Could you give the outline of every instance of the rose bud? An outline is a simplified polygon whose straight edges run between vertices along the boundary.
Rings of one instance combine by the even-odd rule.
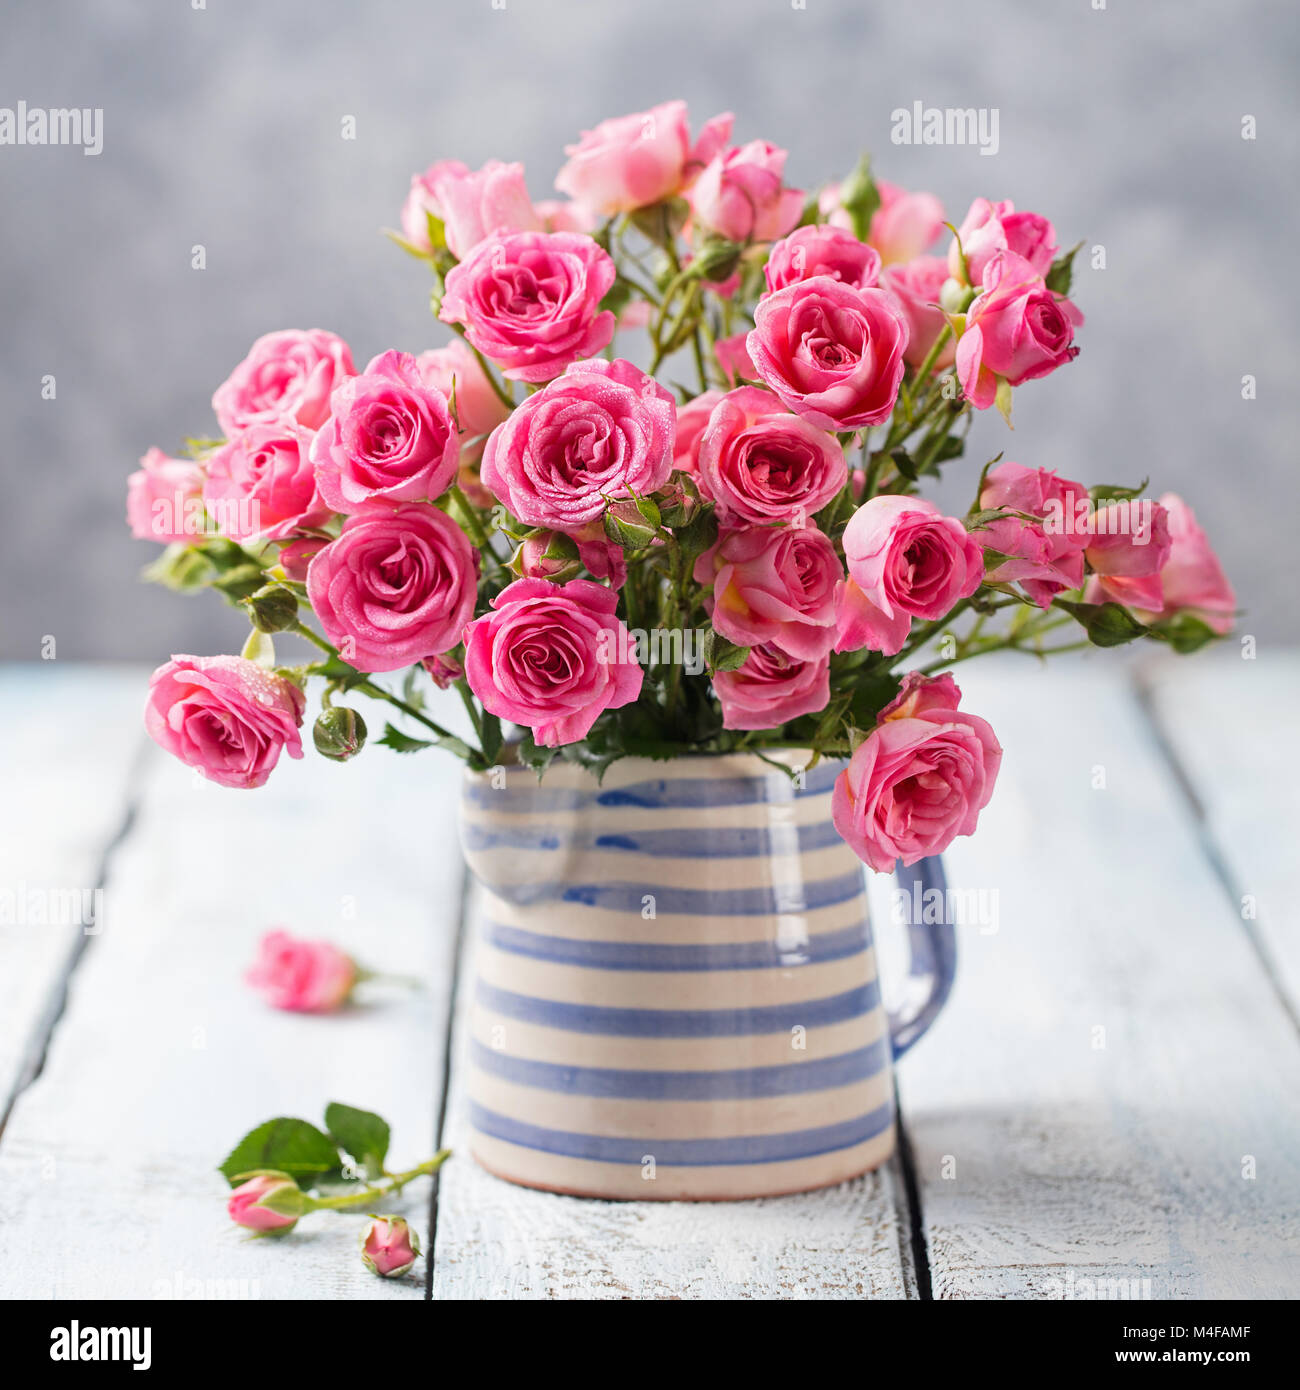
[[[420,1252],[418,1238],[405,1219],[397,1216],[376,1216],[363,1234],[361,1240],[362,1259],[366,1266],[377,1275],[387,1278],[399,1277],[411,1270]]]
[[[317,751],[323,756],[335,761],[344,762],[356,755],[364,745],[368,733],[362,716],[350,708],[334,706],[322,712],[316,721],[313,730],[313,742]]]
[[[271,584],[263,587],[243,602],[248,611],[251,623],[260,632],[268,634],[286,630],[295,626],[298,620],[298,600],[292,591],[277,584]]]
[[[648,498],[627,498],[612,503],[605,512],[604,521],[605,532],[610,540],[626,549],[639,549],[649,545],[656,538],[661,522],[658,507]]]
[[[295,1012],[328,1012],[338,1008],[346,1001],[359,976],[358,967],[349,955],[330,942],[299,940],[282,930],[267,932],[261,940],[258,959],[245,975],[246,983],[259,990],[273,1007]]]
[[[232,1191],[227,1204],[228,1214],[235,1223],[263,1235],[283,1235],[290,1231],[307,1208],[305,1198],[292,1177],[286,1173],[268,1170],[254,1175]]]
[[[510,569],[520,578],[542,579],[557,583],[563,583],[577,577],[581,567],[578,546],[570,537],[562,533],[542,531],[527,537],[519,547],[510,564]]]
[[[447,690],[464,675],[463,663],[451,656],[444,654],[423,659],[420,664],[440,690]]]

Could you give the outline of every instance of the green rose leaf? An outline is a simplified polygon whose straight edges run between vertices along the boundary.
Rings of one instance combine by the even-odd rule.
[[[1083,626],[1091,643],[1101,648],[1122,645],[1146,635],[1148,629],[1118,603],[1092,604],[1058,600],[1057,605],[1069,611]]]
[[[1154,625],[1150,631],[1152,636],[1168,641],[1174,650],[1180,654],[1192,654],[1219,636],[1204,620],[1185,610],[1164,621]]]
[[[327,1104],[324,1118],[330,1136],[372,1180],[382,1176],[390,1140],[390,1126],[377,1114],[336,1102]]]
[[[280,1117],[268,1121],[251,1131],[241,1139],[218,1169],[234,1187],[238,1185],[237,1175],[260,1169],[273,1169],[290,1174],[301,1184],[338,1168],[342,1158],[332,1140],[309,1122],[289,1117]]]
[[[1084,243],[1080,242],[1054,260],[1045,278],[1046,289],[1056,294],[1068,297],[1072,282],[1072,264],[1075,256]]]

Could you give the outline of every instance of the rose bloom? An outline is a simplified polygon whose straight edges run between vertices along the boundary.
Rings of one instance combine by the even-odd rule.
[[[824,429],[847,430],[879,423],[892,413],[905,368],[903,355],[908,343],[907,319],[893,295],[882,289],[858,290],[828,276],[818,276],[762,297],[756,307],[756,325],[747,338],[748,351],[762,379],[790,410]]]
[[[1158,609],[1138,615],[1147,620],[1168,619],[1184,611],[1205,622],[1217,635],[1223,635],[1232,629],[1237,603],[1235,593],[1191,507],[1176,494],[1168,493],[1159,498],[1159,504],[1165,510],[1171,545],[1168,557],[1160,574],[1162,603]]]
[[[643,679],[630,635],[615,614],[619,597],[613,590],[581,578],[559,586],[545,580],[521,579],[508,586],[492,602],[493,612],[472,621],[465,630],[465,668],[469,685],[488,711],[532,730],[537,744],[553,747],[582,740],[604,709],[619,708],[638,699]]]
[[[358,978],[358,968],[350,956],[330,942],[299,939],[280,929],[265,933],[259,944],[257,959],[244,975],[246,983],[263,995],[267,1003],[278,1009],[299,1012],[331,1012],[346,1002]]]
[[[460,460],[462,467],[477,463],[482,454],[486,435],[510,414],[510,410],[493,388],[475,354],[463,340],[455,338],[443,348],[425,351],[415,358],[416,367],[425,386],[441,393],[454,408],[460,443]]]
[[[658,105],[650,111],[604,120],[592,130],[583,132],[578,144],[565,147],[570,158],[555,178],[556,189],[597,214],[608,216],[656,203],[677,193],[690,178],[692,169],[710,161],[731,134],[732,114],[719,115],[706,124],[693,151],[690,146],[686,104],[679,100]]]
[[[945,214],[940,200],[930,193],[910,192],[896,185],[877,179],[876,186],[881,202],[871,218],[868,234],[868,243],[877,250],[886,266],[913,260],[925,253],[941,235],[944,228]],[[851,218],[839,202],[840,184],[833,184],[824,189],[819,198],[819,207],[832,225],[852,229]]]
[[[574,364],[549,386],[527,398],[490,436],[484,452],[481,472],[484,485],[503,501],[512,514],[529,525],[571,530],[602,518],[607,499],[654,492],[668,480],[672,467],[676,411],[672,395],[630,362],[598,359]]]
[[[140,468],[128,477],[126,516],[133,537],[167,543],[193,541],[196,528],[201,529],[202,517],[201,499],[205,465],[195,460],[171,458],[155,447],[150,449],[140,460]],[[191,514],[195,516],[195,524],[190,523]]]
[[[759,379],[757,369],[749,356],[746,344],[747,330],[720,340],[715,343],[715,356],[724,373],[733,384],[739,384],[742,379],[752,381]]]
[[[542,229],[548,232],[558,231],[590,234],[598,228],[600,219],[592,210],[577,202],[561,200],[543,200],[534,204],[534,209],[542,223]]]
[[[321,549],[329,543],[326,539],[318,537],[294,538],[282,546],[278,556],[279,564],[285,573],[285,577],[296,582],[305,582],[310,562]]]
[[[1147,499],[1127,499],[1100,506],[1093,512],[1085,553],[1089,567],[1097,575],[1097,583],[1104,597],[1135,608],[1159,609],[1163,602],[1161,571],[1170,556],[1172,544],[1168,516],[1164,507]]]
[[[257,535],[269,540],[285,539],[299,528],[317,526],[327,519],[330,511],[317,492],[315,472],[310,456],[313,434],[292,421],[252,426],[215,452],[209,460],[203,490],[204,503],[223,534],[240,541]]]
[[[1082,485],[1059,477],[1051,470],[1028,468],[1007,460],[988,471],[978,502],[980,510],[1002,509],[1039,518],[1037,522],[1011,515],[990,522],[973,534],[987,549],[1008,557],[985,574],[990,582],[1017,583],[1040,608],[1047,608],[1058,593],[1082,587],[1084,576],[1083,550],[1087,542],[1091,505],[1088,491]]]
[[[446,513],[433,506],[415,504],[394,508],[379,505],[349,518],[339,538],[322,549],[311,562],[307,582],[309,600],[326,633],[344,660],[365,673],[395,670],[456,647],[475,606],[479,556],[462,530]]]
[[[372,359],[363,373],[344,382],[332,397],[330,419],[315,437],[311,452],[321,497],[333,511],[352,514],[375,500],[396,503],[434,499],[447,489],[456,477],[459,445],[448,402],[442,392],[427,385],[413,355],[391,350]]]
[[[530,382],[548,382],[576,359],[594,355],[611,342],[616,316],[598,306],[616,278],[614,262],[590,237],[581,234],[523,232],[493,235],[479,244],[467,259],[448,273],[439,316],[446,322],[463,324],[470,344],[501,367],[508,378]]]
[[[818,275],[826,275],[859,289],[877,286],[882,265],[880,253],[842,228],[824,224],[798,227],[772,247],[764,271],[768,291],[775,291]]]
[[[212,404],[218,420],[228,438],[255,424],[293,420],[309,429],[318,429],[328,416],[331,393],[343,380],[356,374],[348,345],[333,333],[317,330],[282,330],[262,336],[214,394]]]
[[[289,1175],[262,1173],[254,1176],[233,1189],[227,1203],[227,1211],[232,1221],[241,1226],[263,1234],[284,1234],[296,1224],[299,1217],[279,1212],[261,1204],[265,1198],[281,1192],[297,1191],[297,1185]]]
[[[895,297],[902,309],[908,325],[908,342],[904,354],[905,363],[918,368],[925,360],[938,337],[947,325],[947,320],[938,305],[943,284],[949,278],[946,262],[938,256],[922,256],[906,263],[890,266],[884,271],[883,284]],[[936,358],[933,371],[941,371],[953,365],[956,353],[956,342],[951,333]]]
[[[815,528],[759,526],[728,532],[696,561],[694,578],[714,590],[709,605],[713,627],[730,641],[750,647],[770,643],[796,659],[813,662],[828,654],[834,641],[835,591],[844,574],[830,538]]]
[[[853,515],[842,538],[850,578],[840,586],[836,606],[836,651],[867,649],[895,655],[905,643],[913,616],[931,620],[945,616],[956,602],[976,592],[984,578],[983,551],[979,542],[958,519],[944,516],[934,504],[921,498],[884,495],[866,501]]]
[[[859,746],[834,785],[831,814],[837,831],[863,861],[878,872],[891,872],[899,859],[907,866],[945,849],[956,836],[973,834],[980,812],[990,799],[1002,756],[1001,747],[987,721],[959,710],[960,691],[948,674],[930,681],[914,672],[908,676],[898,699],[882,712],[877,726]]]
[[[722,522],[791,522],[804,525],[841,490],[847,479],[847,464],[837,439],[799,417],[790,415],[772,393],[755,387],[742,387],[728,393],[715,406],[700,441],[697,464],[700,479]]]
[[[456,160],[443,160],[432,163],[424,173],[412,175],[409,192],[400,216],[403,234],[408,242],[426,253],[432,250],[428,232],[428,215],[432,214],[437,221],[445,222],[445,209],[439,195],[439,188],[444,180],[469,177],[470,171],[463,162]]]
[[[245,658],[228,656],[204,657],[177,655],[154,672],[145,711],[146,731],[162,748],[209,779],[227,787],[254,788],[264,784],[284,750],[293,758],[303,757],[299,730],[306,701],[299,687]]]
[[[791,658],[774,645],[762,644],[751,649],[743,665],[738,670],[715,672],[711,678],[714,691],[722,705],[724,727],[729,729],[754,730],[774,728],[803,715],[820,712],[830,702],[829,654],[815,660],[801,661]]]
[[[444,225],[447,247],[460,261],[489,234],[499,231],[541,231],[543,225],[530,200],[525,182],[523,164],[490,160],[480,170],[471,172],[446,167],[435,177],[434,192]]]
[[[361,1238],[362,1259],[368,1269],[382,1277],[398,1277],[411,1270],[419,1254],[419,1242],[406,1220],[397,1216],[380,1216],[373,1219]]]
[[[788,152],[765,141],[752,141],[741,147],[717,152],[700,173],[689,194],[693,217],[697,222],[733,242],[772,241],[784,236],[796,226],[802,213],[804,196],[801,190],[782,187],[782,179]]]
[[[986,266],[983,292],[969,305],[954,361],[965,396],[979,409],[986,409],[996,400],[997,378],[1002,376],[1012,386],[1047,375],[1079,354],[1073,343],[1074,328],[1083,323],[1083,316],[1069,300],[1050,291],[1026,260],[1010,252],[996,252]]]
[[[685,404],[676,406],[676,430],[673,465],[674,469],[692,473],[697,472],[699,444],[714,407],[724,394],[716,390],[708,390]]]
[[[964,284],[961,259],[964,255],[972,286],[985,285],[985,274],[990,260],[998,251],[1008,251],[1024,259],[1038,275],[1046,276],[1058,250],[1055,230],[1051,222],[1037,214],[1026,212],[1017,213],[1009,200],[993,203],[983,198],[976,198],[958,230],[960,250],[956,239],[950,245],[948,256],[949,273]]]

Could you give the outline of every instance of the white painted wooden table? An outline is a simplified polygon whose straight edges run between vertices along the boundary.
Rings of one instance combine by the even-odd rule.
[[[959,929],[959,982],[945,1014],[899,1069],[899,1098],[907,1149],[886,1171],[824,1193],[718,1207],[588,1202],[516,1189],[479,1171],[464,1153],[401,1200],[433,1251],[406,1279],[383,1282],[366,1273],[354,1249],[360,1219],[316,1216],[284,1241],[248,1241],[227,1221],[217,1164],[243,1130],[278,1113],[317,1120],[330,1098],[379,1110],[393,1122],[395,1166],[464,1140],[458,1000],[473,951],[454,819],[456,764],[436,753],[402,757],[377,748],[342,769],[309,753],[253,795],[210,787],[145,743],[140,721],[145,671],[51,665],[0,670],[0,890],[8,907],[0,932],[0,1294],[5,1297],[518,1298],[562,1297],[1023,1298],[1084,1296],[1097,1280],[1148,1280],[1151,1297],[1300,1297],[1300,1036],[1300,987],[1297,657],[1238,660],[1231,651],[1195,661],[1126,667],[1100,656],[1047,672],[1017,661],[976,663],[961,675],[967,706],[991,719],[1008,750],[998,788],[975,839],[957,842],[947,859],[953,886],[988,890],[996,920]],[[317,1019],[271,1012],[240,981],[259,934],[272,924],[340,941],[372,967],[423,977],[423,993],[373,989],[343,1015]],[[95,929],[32,921],[30,890],[103,888]]]

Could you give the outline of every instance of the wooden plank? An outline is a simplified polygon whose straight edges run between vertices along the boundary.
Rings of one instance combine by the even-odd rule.
[[[46,1038],[61,1004],[65,977],[81,947],[98,928],[95,890],[105,849],[125,818],[131,766],[145,739],[141,717],[146,671],[132,667],[90,668],[54,661],[0,668],[0,767],[4,768],[5,790],[0,802],[0,1130],[14,1098],[39,1066]]]
[[[1300,1049],[1290,1021],[1204,855],[1185,802],[1142,719],[1135,695],[1097,660],[1052,669],[978,663],[959,675],[967,708],[990,719],[1007,749],[997,792],[974,839],[958,841],[948,857],[951,885],[997,893],[996,931],[961,928],[958,984],[946,1013],[900,1069],[900,1089],[913,1140],[935,1297],[1102,1297],[1114,1289],[1157,1298],[1298,1296],[1294,1243],[1300,1232],[1300,1148],[1294,1101],[1300,1089]]]
[[[19,1098],[0,1152],[0,1223],[11,1258],[0,1262],[0,1297],[422,1297],[424,1265],[402,1280],[383,1281],[366,1272],[354,1246],[364,1218],[319,1213],[282,1241],[248,1240],[225,1216],[226,1185],[213,1169],[243,1132],[278,1113],[318,1120],[331,1098],[377,1110],[392,1122],[394,1166],[418,1162],[433,1151],[460,869],[454,820],[457,765],[443,755],[404,758],[377,747],[343,768],[310,752],[301,763],[284,762],[261,792],[234,792],[203,782],[160,753],[149,760],[136,824],[113,857],[106,889],[109,926],[84,955],[41,1077]],[[240,978],[261,933],[274,924],[338,941],[372,968],[421,976],[428,982],[421,993],[368,986],[355,1006],[331,1018],[278,1013],[262,1003]],[[396,1205],[424,1235],[430,1187],[420,1181]]]
[[[1253,660],[1243,660],[1235,647],[1189,664],[1166,660],[1147,670],[1143,684],[1148,708],[1194,800],[1194,807],[1229,894],[1295,1012],[1300,1014],[1300,933],[1295,906],[1300,899],[1300,855],[1296,851],[1300,804],[1294,775],[1300,766],[1300,724],[1296,712],[1300,675],[1300,655],[1266,650]]]
[[[447,1140],[463,1157],[445,1168],[440,1187],[433,1293],[434,1299],[649,1298],[898,1298],[914,1295],[902,1180],[896,1165],[825,1192],[739,1203],[603,1202],[565,1197],[515,1186],[483,1172],[469,1157],[465,1091],[455,1063],[464,1055],[474,974],[472,929],[464,951],[457,1002]]]

